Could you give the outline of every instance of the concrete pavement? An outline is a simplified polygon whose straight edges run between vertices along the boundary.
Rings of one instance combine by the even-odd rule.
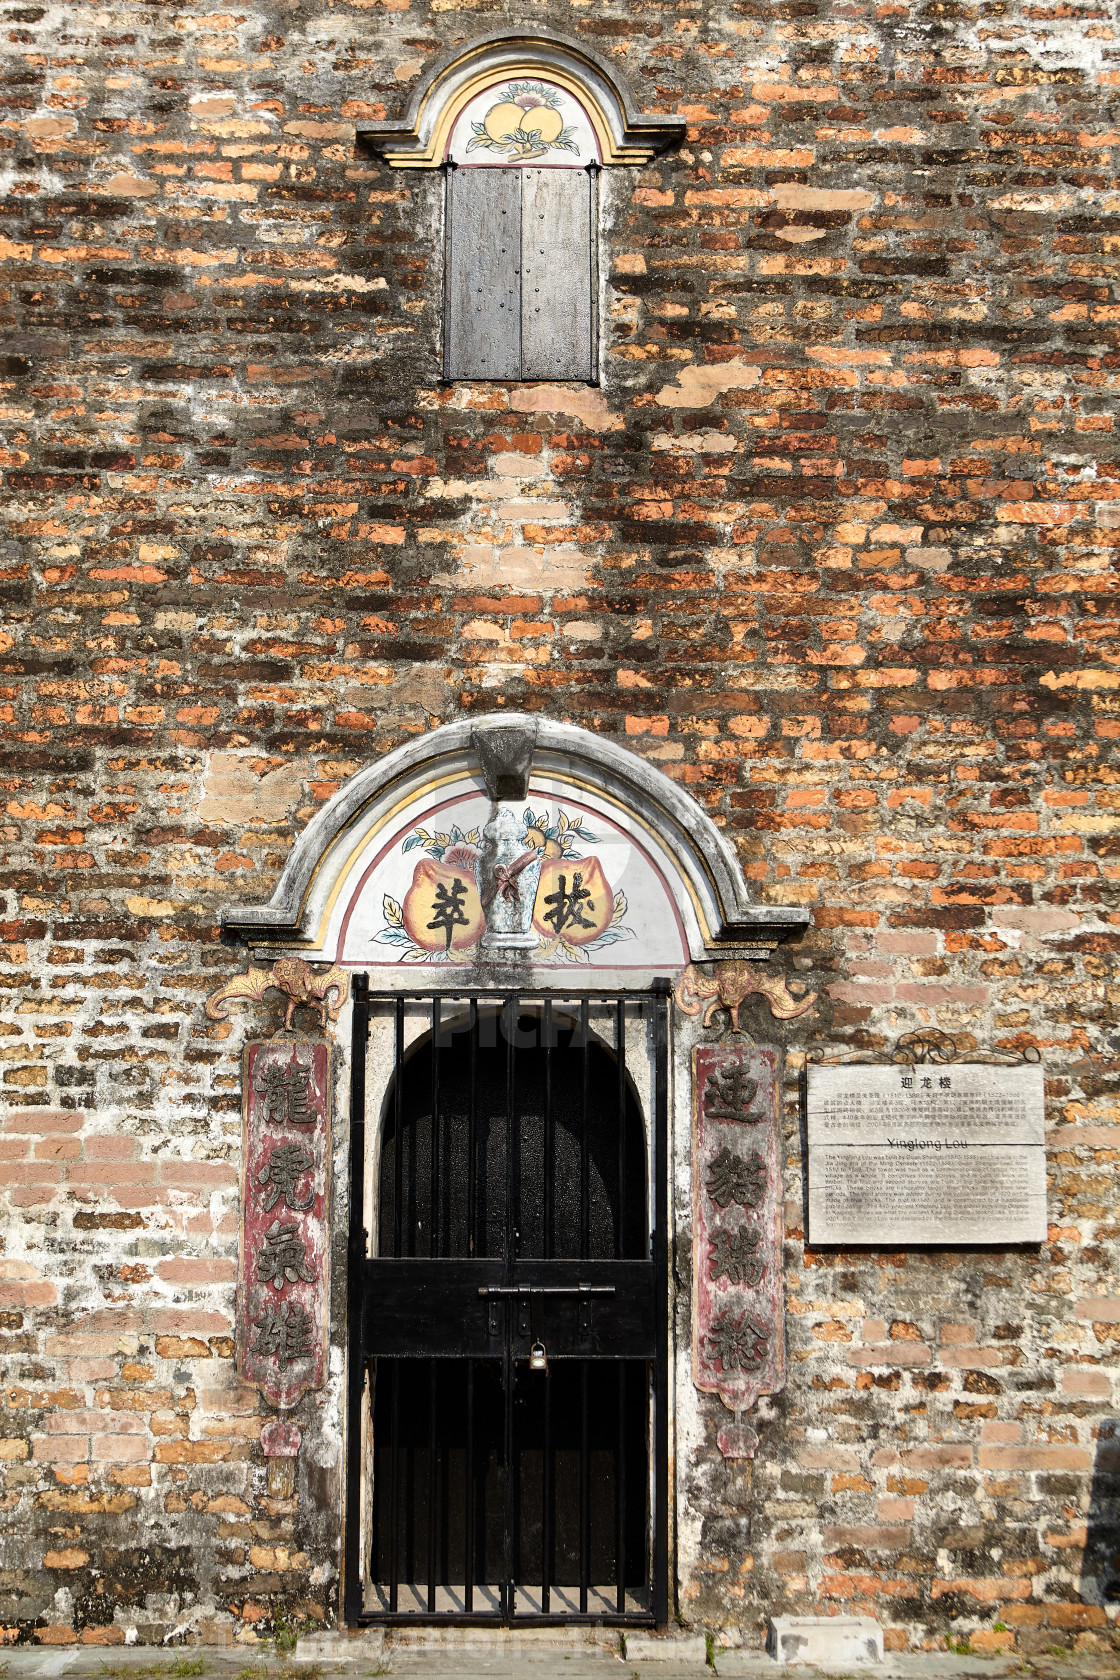
[[[883,1663],[863,1667],[783,1666],[757,1650],[712,1648],[710,1662],[703,1634],[688,1633],[662,1638],[632,1633],[624,1644],[607,1630],[483,1630],[419,1629],[405,1633],[308,1636],[284,1654],[270,1644],[175,1648],[24,1645],[9,1648],[0,1661],[0,1680],[211,1680],[368,1680],[381,1674],[405,1680],[649,1680],[824,1680],[828,1676],[857,1676],[862,1680],[1094,1680],[1120,1678],[1120,1656],[1070,1654],[1022,1657],[1004,1652],[987,1657],[933,1653],[908,1655],[888,1653]]]

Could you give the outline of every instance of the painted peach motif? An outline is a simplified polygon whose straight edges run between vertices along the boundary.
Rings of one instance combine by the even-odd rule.
[[[429,952],[466,951],[476,944],[485,928],[485,920],[473,871],[462,866],[426,857],[417,864],[412,883],[404,898],[402,909],[403,928],[416,947]]]
[[[534,905],[533,927],[546,940],[562,939],[565,944],[576,946],[588,945],[600,938],[611,924],[616,901],[597,857],[582,858],[547,857],[543,863]]]
[[[505,154],[507,162],[524,163],[558,151],[578,155],[580,149],[573,126],[567,123],[560,105],[562,91],[544,82],[512,82],[505,87],[480,121],[472,122],[473,133],[466,149],[468,153],[481,149]]]

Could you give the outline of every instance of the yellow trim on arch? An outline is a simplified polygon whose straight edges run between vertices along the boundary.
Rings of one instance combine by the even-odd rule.
[[[655,155],[652,147],[634,146],[621,150],[615,145],[606,116],[588,85],[561,67],[529,57],[503,69],[498,75],[493,65],[476,73],[458,87],[442,107],[435,121],[430,139],[423,151],[398,149],[393,142],[382,143],[379,148],[386,161],[395,168],[436,168],[442,163],[452,129],[465,107],[481,92],[504,81],[526,79],[546,81],[563,88],[580,102],[587,112],[597,140],[601,159],[604,165],[647,162]],[[440,97],[440,86],[437,82],[429,91],[417,120],[417,127],[422,128],[425,111],[431,101]]]

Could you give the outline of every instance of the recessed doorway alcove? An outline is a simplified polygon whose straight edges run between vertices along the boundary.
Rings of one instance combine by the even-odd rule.
[[[697,803],[660,772],[617,744],[552,720],[501,715],[440,727],[359,773],[324,807],[295,846],[269,904],[230,909],[225,924],[264,953],[280,950],[349,970],[349,1132],[336,1148],[336,1223],[349,1222],[347,1317],[334,1334],[346,1367],[345,1617],[350,1623],[425,1620],[660,1622],[670,1613],[675,1500],[671,1444],[682,1395],[694,1410],[690,1354],[672,1339],[671,1210],[689,1190],[690,1056],[674,1051],[673,988],[687,965],[726,958],[757,964],[806,927],[807,911],[752,902],[732,847]]]

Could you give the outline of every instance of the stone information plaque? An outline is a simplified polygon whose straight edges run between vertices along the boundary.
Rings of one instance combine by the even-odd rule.
[[[1043,1069],[1037,1065],[1005,1066],[977,1063],[905,1065],[808,1065],[807,1074],[809,1241],[815,1245],[982,1245],[1045,1241],[1046,1232]]]

